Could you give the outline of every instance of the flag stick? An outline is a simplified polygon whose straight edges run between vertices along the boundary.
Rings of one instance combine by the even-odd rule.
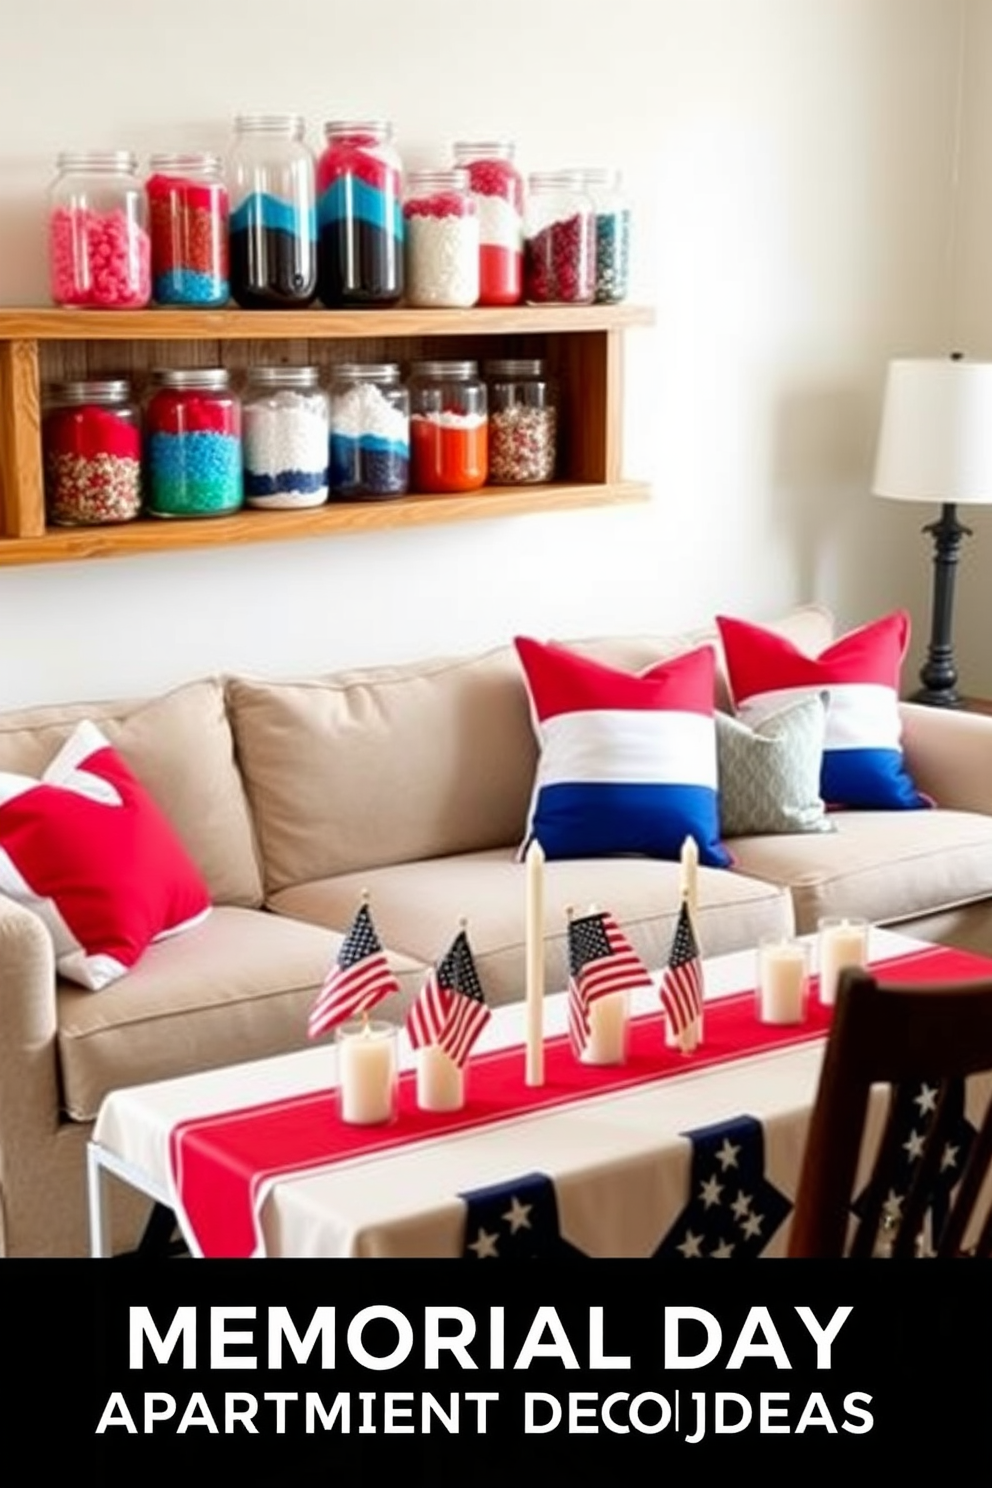
[[[531,1087],[543,1086],[545,1080],[544,1065],[543,1012],[544,984],[544,892],[543,877],[545,854],[536,838],[531,841],[525,857],[526,877],[526,1040],[525,1084]]]

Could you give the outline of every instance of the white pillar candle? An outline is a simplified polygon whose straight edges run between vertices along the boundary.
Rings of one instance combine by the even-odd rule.
[[[525,860],[526,876],[526,964],[526,1043],[525,1082],[527,1086],[544,1086],[543,1004],[544,992],[544,905],[543,882],[545,855],[538,841],[534,838],[528,847]]]
[[[396,1115],[397,1073],[397,1030],[393,1025],[373,1022],[346,1024],[339,1029],[337,1035],[340,1112],[342,1120],[351,1124],[375,1124],[390,1122]]]
[[[693,837],[687,835],[682,845],[680,857],[680,875],[679,888],[680,900],[685,898],[694,936],[698,936],[698,876],[699,854],[698,845]]]
[[[587,1064],[602,1065],[624,1064],[626,1059],[628,1008],[626,991],[606,994],[594,999],[589,1006],[589,1038],[582,1055],[582,1061]]]
[[[426,1045],[416,1050],[416,1086],[418,1107],[424,1111],[441,1112],[457,1111],[463,1108],[465,1101],[464,1068],[456,1063],[445,1050],[436,1045]]]
[[[840,972],[847,967],[863,967],[867,965],[868,953],[868,922],[862,919],[852,918],[823,917],[819,922],[818,952],[819,998],[822,1004],[831,1005],[835,1002]]]
[[[758,949],[758,968],[757,1011],[760,1021],[772,1024],[791,1024],[804,1022],[807,984],[807,952],[805,946],[797,942],[779,941],[763,943]]]

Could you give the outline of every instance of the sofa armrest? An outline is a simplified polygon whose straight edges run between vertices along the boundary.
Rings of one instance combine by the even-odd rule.
[[[12,1165],[36,1149],[40,1137],[48,1139],[58,1126],[60,1105],[58,1067],[54,953],[50,936],[38,916],[0,893],[0,1180]]]
[[[940,807],[992,815],[992,717],[954,709],[901,702],[900,707],[903,729],[903,745],[907,767],[916,785]]]

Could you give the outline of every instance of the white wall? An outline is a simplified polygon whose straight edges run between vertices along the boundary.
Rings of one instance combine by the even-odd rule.
[[[992,360],[992,92],[989,85],[989,66],[992,55],[992,0],[968,0],[964,52],[964,78],[959,157],[958,211],[954,220],[954,254],[952,346],[975,359]],[[992,601],[989,594],[992,571],[992,508],[972,507],[958,511],[974,535],[965,539],[960,563],[955,614],[956,652],[962,690],[977,695],[992,696]]]
[[[380,113],[392,118],[408,164],[442,161],[453,137],[515,136],[525,168],[614,162],[624,167],[636,210],[636,297],[657,306],[658,329],[630,335],[627,471],[652,481],[650,506],[297,543],[0,571],[0,705],[151,690],[214,668],[288,673],[500,642],[517,629],[562,635],[699,623],[720,608],[761,618],[810,597],[831,602],[847,625],[904,602],[926,621],[929,575],[916,522],[867,496],[884,365],[890,355],[943,348],[950,314],[947,263],[962,0],[617,0],[593,9],[569,1],[383,0],[373,8],[331,0],[176,0],[152,6],[125,0],[49,0],[44,6],[4,6],[0,20],[0,303],[45,303],[43,194],[60,147],[226,148],[232,114],[242,109],[298,108],[317,144],[322,119]]]

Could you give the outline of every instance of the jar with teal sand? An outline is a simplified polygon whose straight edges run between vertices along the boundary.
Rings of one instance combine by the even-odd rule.
[[[237,510],[244,503],[240,400],[230,389],[227,370],[217,369],[164,369],[154,374],[155,388],[146,412],[147,511],[152,515],[168,518],[191,518],[221,515]]]

